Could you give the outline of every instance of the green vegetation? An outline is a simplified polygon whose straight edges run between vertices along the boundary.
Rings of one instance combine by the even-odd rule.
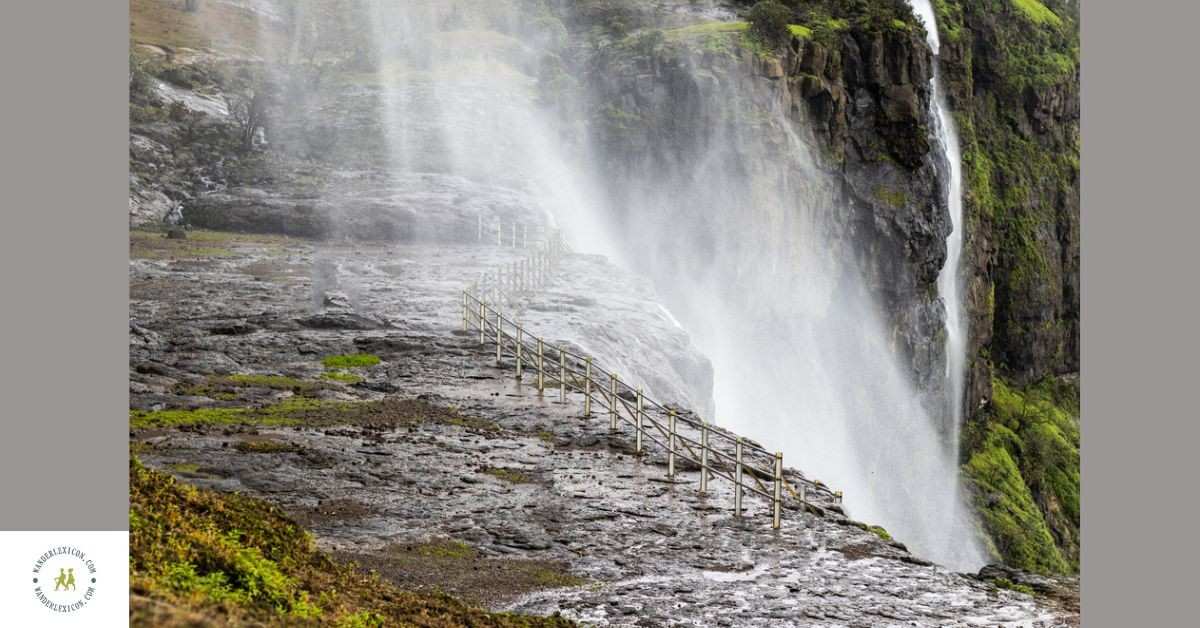
[[[1022,593],[1029,595],[1034,595],[1034,590],[1028,585],[1018,583],[1014,583],[1005,578],[999,578],[993,581],[993,583],[997,587]]]
[[[381,361],[378,355],[363,353],[357,353],[355,354],[347,354],[326,356],[322,361],[323,365],[329,369],[343,369],[361,367],[368,367],[378,365]]]
[[[416,553],[422,556],[434,558],[466,559],[478,557],[478,552],[469,545],[461,541],[455,540],[439,540],[416,546],[415,549]]]
[[[813,36],[813,31],[811,28],[801,25],[793,24],[789,24],[788,28],[791,35],[797,38],[804,39],[811,39]]]
[[[684,38],[723,33],[745,33],[749,28],[749,23],[744,21],[710,21],[663,31],[664,35],[669,38]]]
[[[791,31],[789,27],[793,17],[792,11],[777,0],[762,0],[754,5],[747,14],[750,34],[759,42],[769,48],[777,48],[786,44],[791,37]]]
[[[873,533],[883,540],[886,541],[892,541],[893,539],[886,529],[880,526],[872,525],[867,527],[868,531]]]
[[[1013,5],[1028,19],[1032,22],[1039,25],[1049,25],[1057,28],[1062,27],[1063,23],[1062,19],[1038,0],[1011,0]]]
[[[267,426],[279,426],[300,425],[305,417],[315,411],[335,411],[352,406],[352,402],[332,402],[300,397],[291,397],[277,403],[259,407],[210,407],[190,409],[168,409],[152,411],[130,410],[130,428],[135,429],[163,428],[201,425],[224,425],[249,424]]]
[[[170,428],[197,426],[246,425],[273,427],[280,426],[312,426],[357,425],[394,428],[433,423],[456,426],[478,433],[489,434],[500,431],[500,425],[486,419],[460,415],[455,408],[434,405],[421,400],[392,398],[375,401],[336,401],[293,396],[272,404],[256,406],[231,406],[188,409],[168,409],[152,411],[130,410],[130,429]]]
[[[364,573],[317,550],[313,538],[271,504],[244,496],[199,489],[147,468],[135,459],[130,464],[130,551],[131,625],[163,625],[380,626],[384,625],[530,627],[573,625],[564,619],[489,612],[474,608],[444,594],[406,592],[376,575]]]
[[[325,371],[322,375],[322,379],[329,380],[351,385],[364,381],[364,378],[356,374],[342,370]]]
[[[907,193],[904,190],[888,186],[880,185],[875,188],[874,194],[876,199],[891,207],[902,207],[906,205],[908,201]]]
[[[526,472],[516,469],[491,467],[483,470],[483,473],[487,474],[509,483],[514,484],[524,484],[533,483],[534,479]]]
[[[249,234],[204,230],[187,230],[185,239],[176,239],[168,238],[165,229],[157,229],[141,227],[130,231],[130,259],[195,259],[228,257],[234,255],[234,247],[244,245],[280,248],[289,241],[286,236]]]
[[[974,491],[976,503],[985,527],[995,545],[995,550],[1008,564],[1040,573],[1062,573],[1078,570],[1079,490],[1079,445],[1078,394],[1076,385],[1051,380],[1023,390],[1015,389],[999,378],[993,380],[992,411],[986,426],[967,434],[969,457],[963,470]]]

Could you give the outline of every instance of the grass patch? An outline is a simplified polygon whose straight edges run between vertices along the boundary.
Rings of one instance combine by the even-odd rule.
[[[299,395],[310,395],[327,386],[320,382],[278,375],[254,374],[235,374],[227,376],[211,376],[204,384],[187,385],[177,388],[177,392],[185,395],[204,396],[221,400],[232,400],[238,397],[238,391],[245,388],[263,388],[272,390],[291,391]]]
[[[504,481],[513,484],[527,484],[534,483],[534,478],[526,472],[516,469],[492,467],[483,470],[483,473],[487,474]]]
[[[473,547],[461,541],[453,540],[439,540],[417,546],[415,548],[416,553],[422,556],[430,558],[465,559],[475,558],[479,554]]]
[[[345,384],[352,385],[363,382],[364,378],[356,374],[341,370],[326,371],[321,375],[322,379],[333,381]]]
[[[880,538],[885,541],[892,541],[893,537],[889,534],[887,530],[881,526],[873,525],[867,526],[867,531],[871,532]]]
[[[205,230],[188,230],[184,239],[167,238],[165,229],[139,228],[129,231],[130,259],[196,259],[229,257],[235,254],[234,247],[241,245],[280,248],[289,241],[285,236],[250,234]]]
[[[1011,0],[1014,7],[1029,20],[1035,24],[1040,25],[1049,25],[1059,29],[1063,24],[1062,19],[1038,0]]]
[[[415,544],[395,544],[373,554],[351,556],[355,561],[402,587],[415,589],[444,591],[476,603],[494,605],[513,600],[531,592],[553,588],[580,586],[588,581],[566,571],[564,564],[552,561],[519,559],[486,556],[467,543],[451,539],[441,539]]]
[[[322,364],[329,369],[341,369],[367,367],[378,365],[381,361],[378,355],[363,353],[349,354],[333,355],[327,356],[322,359]]]
[[[1035,593],[1033,589],[1028,585],[1019,583],[1015,583],[1005,578],[998,578],[992,581],[997,587],[1030,595],[1034,595]]]
[[[357,425],[392,429],[430,423],[451,425],[478,432],[491,433],[501,431],[496,423],[479,418],[462,416],[453,408],[435,405],[422,400],[393,398],[374,401],[342,401],[324,400],[302,397],[290,397],[279,402],[262,406],[217,407],[190,409],[168,409],[152,411],[130,410],[130,429],[171,428],[195,426],[250,425],[270,427]]]
[[[351,402],[331,402],[298,397],[292,397],[271,405],[256,407],[216,407],[189,409],[168,409],[152,411],[130,410],[130,428],[136,429],[163,428],[206,425],[238,425],[287,426],[302,425],[305,417],[314,412],[335,412],[355,405]]]
[[[317,550],[312,537],[275,507],[263,501],[236,494],[226,494],[195,488],[164,474],[145,468],[135,458],[130,465],[130,580],[132,625],[283,625],[383,626],[392,625],[529,627],[574,625],[564,619],[486,612],[444,594],[407,592],[375,575],[364,573]]]

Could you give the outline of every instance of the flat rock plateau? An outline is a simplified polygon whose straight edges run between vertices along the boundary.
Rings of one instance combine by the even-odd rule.
[[[518,382],[510,360],[497,367],[494,346],[462,328],[461,291],[485,271],[517,260],[525,251],[492,245],[362,244],[196,231],[179,240],[150,231],[131,232],[130,339],[131,415],[145,417],[164,410],[292,407],[291,420],[252,426],[215,423],[183,426],[136,424],[131,447],[144,463],[196,485],[252,495],[278,504],[313,533],[321,547],[410,588],[442,589],[487,607],[562,616],[596,626],[1077,626],[1078,607],[1061,598],[1053,581],[1005,572],[1003,580],[1036,595],[1000,587],[982,576],[955,573],[925,561],[844,514],[832,490],[809,491],[809,509],[790,504],[779,531],[772,531],[766,502],[748,496],[744,518],[732,517],[732,487],[714,480],[706,497],[698,494],[699,473],[685,468],[669,481],[662,451],[635,456],[630,429],[610,433],[605,416],[582,417],[582,396],[573,393],[562,403],[553,388],[539,396],[529,376]],[[597,257],[568,255],[544,288],[511,307],[530,332],[589,353],[662,401],[703,408],[711,396],[711,368],[659,305],[648,285]],[[381,362],[331,371],[323,357],[372,353]],[[804,461],[789,461],[789,477],[800,476]]]

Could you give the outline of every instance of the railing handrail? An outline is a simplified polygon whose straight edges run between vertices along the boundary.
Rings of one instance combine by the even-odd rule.
[[[700,467],[702,492],[711,478],[719,478],[733,483],[735,488],[735,516],[741,516],[743,490],[764,497],[772,504],[774,529],[780,527],[784,488],[804,506],[807,486],[840,499],[840,492],[833,492],[821,482],[798,477],[800,491],[783,476],[782,453],[769,451],[760,445],[706,421],[691,411],[670,407],[647,397],[642,389],[620,379],[616,373],[602,367],[591,357],[528,333],[519,321],[504,315],[499,308],[499,300],[511,299],[509,286],[514,294],[545,285],[547,277],[567,250],[559,232],[548,232],[545,240],[535,242],[535,249],[524,259],[508,265],[511,271],[486,274],[480,282],[462,292],[463,327],[465,331],[474,324],[482,345],[490,339],[495,342],[497,363],[502,364],[506,355],[515,357],[518,379],[522,378],[523,360],[538,371],[536,383],[540,396],[549,384],[559,388],[560,401],[566,402],[567,391],[584,393],[584,413],[590,415],[594,403],[610,415],[610,429],[616,431],[619,422],[634,425],[636,452],[642,455],[644,439],[666,451],[668,459],[668,475],[674,477],[677,457]],[[770,469],[762,468],[753,462],[765,457],[772,462]],[[497,222],[497,245],[504,246],[502,226]],[[516,248],[516,225],[512,229],[512,246]],[[482,295],[490,292],[495,299],[489,303]],[[763,478],[774,484],[769,489]],[[482,242],[482,217],[479,236]]]

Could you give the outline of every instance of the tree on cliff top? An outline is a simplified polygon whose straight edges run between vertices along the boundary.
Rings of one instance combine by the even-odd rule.
[[[791,37],[789,26],[792,14],[791,10],[776,0],[763,0],[752,7],[747,15],[751,33],[763,43],[770,47],[778,47],[787,43]]]

